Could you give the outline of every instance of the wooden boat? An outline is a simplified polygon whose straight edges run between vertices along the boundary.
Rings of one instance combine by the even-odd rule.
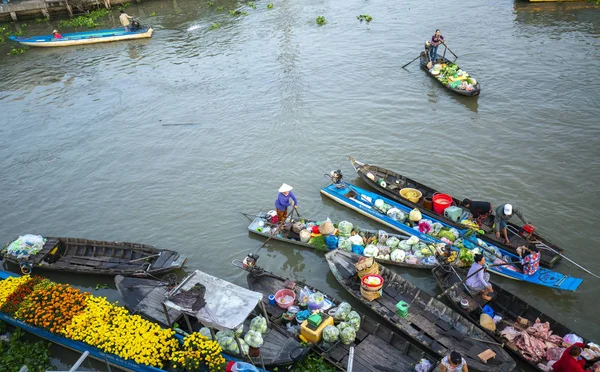
[[[464,96],[475,96],[479,95],[481,91],[481,87],[478,81],[471,91],[463,90],[456,88],[452,88],[449,84],[445,84],[438,79],[436,75],[435,75],[427,68],[427,64],[429,60],[428,56],[424,50],[420,55],[420,64],[421,68],[425,70],[428,75],[429,75],[436,81],[449,90],[457,94]],[[453,63],[453,62],[444,57],[437,56],[439,57],[437,63],[448,64]]]
[[[349,158],[358,175],[371,187],[386,196],[411,208],[419,208],[423,214],[431,216],[459,229],[466,229],[466,226],[449,219],[425,206],[426,197],[430,204],[433,197],[438,191],[417,181],[387,169],[358,161],[352,157]],[[534,231],[531,237],[525,237],[521,227],[509,221],[507,231],[512,244],[508,245],[496,238],[492,228],[494,216],[490,216],[487,220],[483,221],[482,227],[486,233],[482,235],[481,239],[515,254],[517,247],[531,243],[535,243],[541,254],[541,265],[551,268],[560,260],[563,250]],[[423,194],[416,204],[400,196],[399,191],[403,188],[413,188],[418,190]],[[462,201],[453,196],[453,205],[460,205]],[[381,186],[377,181],[381,179],[385,180],[385,187]]]
[[[171,329],[176,323],[186,324],[188,333],[196,332],[202,327],[209,327],[214,334],[214,330],[235,330],[242,324],[246,333],[249,329],[250,318],[258,304],[263,312],[262,301],[262,293],[254,292],[197,270],[185,278],[178,285],[158,280],[117,276],[114,281],[127,309]],[[304,358],[309,349],[303,346],[280,327],[271,325],[268,332],[263,337],[264,343],[260,350],[260,357],[252,361],[248,356],[228,353],[233,357],[259,365],[271,367],[291,364]],[[206,292],[193,298],[194,304],[177,302],[177,295],[181,293],[185,294],[197,286],[204,287]]]
[[[458,241],[466,248],[472,250],[476,249],[485,255],[490,263],[504,265],[490,267],[489,272],[516,280],[557,289],[575,291],[584,280],[549,270],[541,267],[534,275],[525,275],[519,264],[508,264],[521,261],[519,257],[500,248],[482,241],[469,231],[457,231],[459,237],[450,248],[457,251]],[[375,205],[378,198],[385,204],[398,209],[408,215],[411,208],[385,197],[344,182],[331,184],[321,189],[321,193],[346,206],[374,220],[378,221],[399,231],[414,235],[426,243],[438,243],[443,242],[436,237],[421,232],[417,226],[408,222],[404,223],[396,220],[381,212]],[[428,219],[434,223],[439,223],[444,228],[451,229],[452,227],[444,222],[428,215]]]
[[[0,320],[15,327],[20,328],[32,334],[51,342],[81,353],[89,352],[89,356],[102,362],[107,362],[112,366],[127,371],[138,372],[136,371],[147,372],[159,372],[164,370],[161,369],[137,363],[131,360],[126,360],[114,354],[105,352],[97,348],[82,342],[69,339],[23,322],[12,317],[4,313],[0,312]],[[11,277],[20,276],[0,269],[0,281]]]
[[[6,261],[20,266],[23,273],[27,274],[33,269],[38,269],[100,275],[134,275],[143,276],[148,274],[155,275],[164,273],[181,268],[187,260],[174,251],[159,249],[149,245],[135,243],[100,241],[77,238],[55,237],[46,237],[45,243],[39,252],[25,256],[21,255],[15,256],[10,250],[10,243],[6,245],[0,253]]]
[[[501,288],[496,283],[492,283],[494,291],[491,295],[492,299],[488,301],[484,300],[479,293],[474,295],[462,284],[452,289],[453,285],[460,282],[467,275],[467,271],[446,266],[439,266],[431,270],[439,287],[443,291],[450,289],[445,295],[446,299],[463,315],[500,343],[504,343],[505,348],[538,370],[544,371],[536,365],[540,363],[547,364],[546,358],[536,361],[532,360],[532,356],[517,347],[516,343],[508,341],[500,336],[500,332],[508,327],[513,327],[519,330],[523,330],[523,325],[519,323],[519,318],[526,319],[532,324],[538,319],[542,322],[548,322],[553,334],[563,337],[568,334],[576,333],[569,328],[532,306],[524,300]],[[496,315],[501,316],[503,320],[497,323],[495,332],[481,326],[479,321],[482,309],[486,305],[490,306]],[[465,308],[460,306],[461,299],[466,299],[469,307]]]
[[[430,352],[409,337],[386,327],[375,320],[360,313],[361,319],[360,327],[355,341],[350,345],[345,345],[340,342],[328,347],[321,343],[312,345],[312,350],[330,362],[340,370],[346,371],[349,355],[349,347],[354,345],[353,372],[379,372],[384,371],[407,372],[414,371],[414,365],[424,358],[428,360],[435,366],[439,356]],[[262,293],[265,307],[271,321],[285,329],[287,322],[283,320],[282,316],[286,311],[275,305],[269,305],[268,296],[290,285],[292,281],[254,266],[246,269],[248,273],[247,278],[248,286],[251,290]],[[293,286],[297,299],[302,288],[307,287],[313,292],[323,292],[301,282],[295,282]],[[338,306],[341,302],[328,295],[323,294],[329,306]]]
[[[98,43],[138,39],[146,38],[150,38],[153,32],[152,28],[142,28],[136,31],[127,32],[122,28],[102,30],[95,30],[82,32],[63,34],[61,39],[55,39],[53,35],[49,35],[26,37],[20,37],[10,36],[9,38],[14,41],[28,46],[43,47],[61,47],[83,45]]]
[[[276,226],[270,222],[268,213],[260,213],[252,216],[256,216],[248,227],[249,232],[271,239],[284,242],[289,243],[323,252],[328,252],[331,248],[316,246],[307,242],[302,242],[298,233],[291,228],[295,222],[301,222],[305,224],[316,223],[320,220],[302,218],[298,221],[293,219],[275,231]],[[407,267],[417,269],[431,269],[437,265],[435,264],[420,263],[414,264],[403,262],[398,262],[391,260],[380,258],[375,258],[376,261],[388,265]],[[368,239],[379,234],[379,230],[360,229],[360,234]],[[411,237],[404,234],[394,234],[386,233],[388,237],[394,237],[401,241]]]
[[[398,330],[438,355],[443,357],[453,351],[459,352],[467,362],[469,370],[480,371],[511,371],[517,366],[515,362],[502,347],[498,346],[491,337],[469,321],[446,305],[420,290],[408,281],[383,266],[379,265],[380,274],[384,280],[382,291],[382,297],[373,301],[367,301],[360,293],[360,280],[354,265],[357,261],[346,252],[338,250],[334,250],[325,255],[331,271],[340,284],[353,296],[384,318]],[[396,314],[396,305],[400,300],[409,304],[408,316],[404,318]],[[484,363],[480,361],[477,355],[483,352],[490,348],[496,355],[495,359]]]

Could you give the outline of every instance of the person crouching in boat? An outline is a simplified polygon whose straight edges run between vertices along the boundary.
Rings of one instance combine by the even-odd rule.
[[[487,301],[491,301],[491,297],[487,294],[494,292],[492,286],[489,282],[490,278],[490,274],[486,271],[484,267],[485,261],[485,257],[481,254],[475,254],[474,258],[474,262],[469,270],[467,277],[466,284],[469,289],[473,292],[473,295],[480,293],[482,294],[482,298]]]
[[[535,274],[539,268],[539,264],[541,256],[535,244],[529,244],[528,247],[522,246],[516,249],[518,253],[521,258],[521,262],[523,266],[523,273],[528,276]],[[525,257],[521,256],[525,255]]]
[[[482,222],[490,215],[494,212],[491,203],[482,201],[473,201],[467,198],[462,201],[461,206],[469,210],[473,217],[481,227]]]
[[[279,224],[284,222],[287,217],[287,209],[290,205],[297,210],[297,200],[295,196],[291,191],[293,187],[285,183],[278,189],[279,193],[275,203],[277,214]]]
[[[580,358],[580,356],[583,348],[587,346],[583,343],[575,343],[568,348],[564,351],[561,357],[557,362],[552,365],[553,371],[558,372],[585,372],[584,368],[586,363],[584,359]]]
[[[121,13],[119,17],[120,21],[124,28],[126,32],[130,32],[131,30],[130,26],[131,24],[130,19],[132,19],[134,18],[123,11],[125,10],[120,10],[120,14]]]
[[[440,372],[468,372],[467,364],[464,358],[462,358],[461,354],[455,351],[451,351],[450,355],[446,355],[442,360],[440,366]]]
[[[512,204],[503,204],[498,207],[495,212],[495,217],[494,222],[496,234],[496,238],[501,239],[501,231],[504,238],[505,245],[511,244],[507,234],[507,222],[513,215],[517,215],[523,222],[524,224],[528,224],[527,220],[523,215],[517,208],[513,208]]]
[[[63,38],[61,34],[56,30],[53,30],[53,35],[54,39],[61,39]]]
[[[439,44],[444,41],[444,37],[440,34],[440,30],[438,28],[435,33],[432,37],[430,45],[430,60],[434,65],[436,62],[437,56],[437,52]]]

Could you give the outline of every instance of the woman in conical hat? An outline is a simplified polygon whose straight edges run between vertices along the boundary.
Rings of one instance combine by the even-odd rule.
[[[283,183],[279,189],[279,193],[277,198],[275,202],[275,205],[279,222],[283,222],[287,217],[287,209],[290,205],[297,209],[297,199],[292,191],[293,187],[285,183]]]

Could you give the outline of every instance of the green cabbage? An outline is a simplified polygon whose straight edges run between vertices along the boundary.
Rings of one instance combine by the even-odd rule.
[[[358,332],[360,328],[360,324],[361,320],[360,316],[356,311],[352,311],[348,314],[347,321],[348,323],[354,327],[355,332]]]
[[[343,344],[349,345],[354,341],[356,337],[356,333],[353,327],[349,326],[340,331],[340,339]]]
[[[389,247],[393,249],[397,248],[400,241],[397,237],[392,236],[387,239],[386,244]]]
[[[257,316],[251,320],[250,326],[250,330],[253,330],[265,334],[268,330],[266,320],[263,316]]]
[[[212,335],[210,329],[206,327],[202,327],[201,329],[200,327],[199,333],[206,337],[210,340],[212,340]]]
[[[350,236],[350,234],[353,228],[353,224],[347,221],[341,221],[338,226],[338,231],[340,236],[346,236],[346,237]]]
[[[407,240],[407,244],[411,245],[415,245],[415,244],[419,243],[419,241],[418,237],[414,236],[412,236]]]
[[[261,333],[253,330],[249,330],[244,337],[244,339],[245,343],[252,347],[256,348],[260,348],[263,344],[264,342]]]
[[[474,260],[474,254],[469,250],[465,248],[460,249],[460,250],[458,258],[464,263],[468,265],[469,265],[473,264]]]
[[[334,326],[330,325],[327,325],[323,330],[323,335],[322,333],[323,340],[330,343],[334,343],[338,341],[340,332],[339,329]]]
[[[334,317],[337,320],[346,320],[346,319],[348,315],[351,311],[352,310],[351,305],[346,302],[342,302],[338,307]]]
[[[220,340],[225,337],[229,337],[233,338],[234,336],[234,332],[230,330],[222,330],[224,331],[219,331],[216,333],[216,337],[217,341],[221,341]]]

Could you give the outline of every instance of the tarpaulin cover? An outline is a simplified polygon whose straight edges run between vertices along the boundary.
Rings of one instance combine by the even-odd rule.
[[[237,328],[247,318],[262,299],[263,295],[260,293],[252,291],[200,271],[196,271],[184,279],[181,284],[170,291],[164,304],[167,306],[194,316],[207,327],[213,327],[222,330]],[[206,305],[198,311],[193,311],[191,308],[183,307],[171,301],[170,298],[177,293],[188,291],[197,284],[203,285],[206,289],[205,296]]]

